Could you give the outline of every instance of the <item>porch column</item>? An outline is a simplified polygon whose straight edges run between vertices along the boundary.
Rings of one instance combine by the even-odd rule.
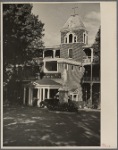
[[[43,67],[44,65],[43,70],[45,73],[46,71],[46,67],[45,66],[46,64],[44,60],[43,64],[44,62]]]
[[[93,61],[93,48],[91,48],[91,64]]]
[[[24,90],[23,101],[24,106],[25,104],[26,92],[26,87],[24,87]]]
[[[45,88],[43,88],[43,101],[45,98]]]
[[[29,87],[28,94],[28,105],[30,105],[31,97],[31,91]]]
[[[38,98],[37,105],[39,108],[40,104],[40,97],[41,93],[40,92],[40,88],[38,88],[37,97]]]
[[[91,106],[92,108],[92,102],[93,104],[92,100],[93,102],[92,96],[92,92],[93,80],[93,74],[92,76],[93,70],[93,66],[91,61],[91,77],[90,90],[90,94]]]
[[[32,107],[33,103],[33,89],[31,87],[30,92],[30,104]]]
[[[49,100],[50,96],[50,89],[48,87],[48,92],[47,97]]]
[[[53,58],[55,58],[55,50],[53,50]]]
[[[92,89],[93,83],[91,81],[90,86],[90,102],[91,108],[93,103],[92,94]]]
[[[39,97],[40,101],[41,103],[42,97],[42,89],[40,87],[40,99]]]

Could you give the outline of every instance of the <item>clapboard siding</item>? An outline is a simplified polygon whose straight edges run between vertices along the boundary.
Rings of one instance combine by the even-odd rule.
[[[75,43],[71,44],[62,44],[60,50],[60,57],[63,58],[69,58],[68,55],[68,49],[72,49],[73,50],[72,55],[73,59],[77,61],[81,61],[81,63],[84,55],[85,57],[85,54],[83,50],[83,46],[86,44],[83,43]]]

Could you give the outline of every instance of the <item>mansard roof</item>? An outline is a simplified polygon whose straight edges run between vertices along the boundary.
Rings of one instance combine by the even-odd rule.
[[[69,17],[69,18],[64,25],[61,30],[61,32],[66,31],[75,30],[82,29],[86,30],[86,29],[79,15],[75,14],[77,15],[73,15]]]

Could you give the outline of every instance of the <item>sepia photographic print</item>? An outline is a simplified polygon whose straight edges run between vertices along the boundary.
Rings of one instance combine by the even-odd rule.
[[[44,2],[24,2],[9,2],[3,2],[1,5],[2,51],[1,55],[3,76],[2,77],[2,87],[1,110],[1,144],[2,148],[40,148],[77,148],[81,147],[86,148],[99,148],[103,147],[108,148],[116,146],[116,139],[111,143],[104,138],[102,138],[103,134],[106,137],[108,130],[110,135],[114,138],[117,135],[110,133],[111,126],[107,124],[109,128],[104,129],[102,123],[109,122],[108,115],[105,120],[102,118],[105,108],[101,106],[107,106],[104,102],[105,95],[104,84],[107,79],[108,83],[108,90],[106,98],[108,105],[110,96],[109,85],[115,87],[116,80],[112,70],[115,65],[110,62],[109,58],[114,58],[116,52],[115,47],[111,56],[109,49],[109,40],[106,42],[102,35],[106,35],[106,37],[114,37],[115,34],[104,33],[105,30],[102,30],[103,22],[108,21],[108,16],[104,17],[107,14],[102,11],[111,12],[111,10],[115,8],[115,3],[104,3],[104,8],[101,2]],[[114,81],[110,81],[109,72],[105,77],[105,71],[103,67],[108,61],[111,66],[111,71],[114,76]],[[113,97],[116,93],[112,93],[112,101],[113,110],[110,117],[115,116],[116,112],[113,104],[116,104],[116,97]],[[110,124],[114,124],[114,130],[116,130],[116,123],[113,119]],[[107,43],[106,48],[104,49],[102,45],[103,41]],[[113,10],[113,15],[109,16],[109,18],[115,19]],[[105,55],[108,60],[104,59],[104,64],[102,59]],[[116,25],[112,25],[114,31]],[[102,53],[107,51],[107,55]],[[109,28],[111,24],[107,24]],[[113,29],[110,27],[109,31]],[[100,18],[105,18],[105,20]]]

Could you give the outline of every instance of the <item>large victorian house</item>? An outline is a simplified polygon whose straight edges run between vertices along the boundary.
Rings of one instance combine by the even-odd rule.
[[[91,100],[91,105],[93,102],[94,93],[99,93],[100,91],[100,79],[99,81],[100,73],[100,69],[99,64],[95,62],[94,50],[92,47],[88,47],[88,32],[85,27],[79,15],[71,15],[64,25],[60,31],[61,33],[61,43],[59,46],[53,47],[48,47],[43,49],[43,56],[42,60],[43,62],[42,71],[44,74],[42,78],[38,78],[37,80],[31,80],[30,78],[28,84],[24,84],[23,104],[33,105],[33,99],[36,98],[38,99],[37,104],[37,106],[40,106],[40,102],[45,99],[48,99],[53,98],[57,95],[59,95],[60,91],[65,88],[66,89],[71,100],[78,101],[86,101]],[[37,60],[39,59],[38,57]]]

